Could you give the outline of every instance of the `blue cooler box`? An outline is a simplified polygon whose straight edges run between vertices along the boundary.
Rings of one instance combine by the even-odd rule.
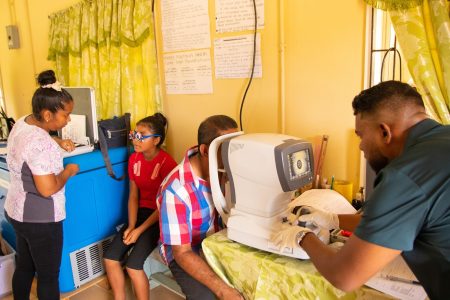
[[[102,260],[104,251],[108,248],[111,238],[116,232],[116,227],[126,222],[127,218],[128,177],[121,181],[114,180],[108,174],[100,151],[96,150],[92,152],[70,157],[64,159],[64,164],[75,163],[79,165],[80,170],[77,175],[69,179],[65,187],[66,199],[66,218],[63,222],[63,248],[59,279],[60,283],[60,289],[62,293],[73,291],[82,284],[87,282],[104,273]],[[109,149],[109,155],[115,174],[119,177],[127,173],[128,154],[126,147]],[[1,222],[4,237],[15,249],[15,236],[11,225],[3,218]],[[2,197],[0,204],[3,208],[4,199]]]

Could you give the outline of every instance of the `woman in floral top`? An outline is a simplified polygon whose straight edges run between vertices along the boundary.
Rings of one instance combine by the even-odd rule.
[[[53,139],[48,132],[62,129],[70,120],[70,115],[74,106],[73,100],[69,93],[63,89],[56,80],[54,72],[50,70],[41,73],[38,77],[39,87],[35,92],[32,99],[32,114],[19,119],[14,126],[9,136],[7,146],[7,162],[10,173],[10,186],[5,203],[5,213],[8,220],[13,226],[16,236],[16,267],[13,277],[12,286],[15,299],[29,299],[30,289],[34,277],[37,272],[37,291],[39,299],[59,299],[59,271],[62,254],[63,235],[62,222],[65,218],[65,200],[64,187],[68,179],[78,173],[78,164],[69,164],[64,167],[61,148],[67,151],[73,150],[75,145],[69,140]]]

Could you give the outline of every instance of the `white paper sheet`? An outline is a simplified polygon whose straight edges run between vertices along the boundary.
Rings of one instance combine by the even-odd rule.
[[[221,33],[226,32],[231,32],[249,30],[254,29],[254,8],[253,1],[231,0],[216,0],[216,31]],[[257,22],[257,28],[260,29],[264,27],[264,0],[256,0]]]
[[[211,48],[210,25],[208,10],[208,0],[165,0],[161,2],[162,25],[163,49],[164,52],[170,52],[195,49]]]
[[[242,35],[231,37],[215,39],[214,46],[215,72],[216,79],[231,78],[249,78],[251,74],[251,70],[253,61],[253,49],[254,47],[253,42],[254,36],[250,34],[251,35]],[[256,36],[256,47],[255,68],[253,76],[255,78],[262,78],[262,72],[261,56],[260,45],[260,35],[259,32]]]
[[[84,145],[87,144],[86,129],[86,116],[84,115],[71,114],[70,116],[71,120],[62,130],[61,138],[64,139],[69,139],[76,143]]]
[[[403,280],[418,281],[407,265],[400,255],[398,257],[368,281],[365,285],[400,299],[411,300],[422,300],[426,298],[427,294],[421,285],[406,283],[395,280],[387,279],[388,275],[399,278]]]
[[[165,72],[166,94],[211,94],[213,90],[212,87],[212,79],[210,49],[192,51],[168,54],[164,54],[164,66]]]

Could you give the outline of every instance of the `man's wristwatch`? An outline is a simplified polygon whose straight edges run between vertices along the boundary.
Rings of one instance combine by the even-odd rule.
[[[301,241],[308,232],[309,231],[301,231],[297,233],[296,238],[296,242],[299,247],[300,245],[300,243]]]

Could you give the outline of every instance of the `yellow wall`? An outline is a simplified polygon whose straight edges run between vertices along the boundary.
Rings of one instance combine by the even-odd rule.
[[[263,79],[254,79],[247,96],[243,120],[245,132],[281,132],[283,127],[281,113],[281,85],[280,81],[282,70],[280,62],[281,41],[280,26],[284,26],[286,93],[285,134],[306,138],[324,134],[329,134],[329,142],[323,172],[325,176],[351,180],[355,191],[359,184],[359,157],[358,140],[354,133],[354,120],[351,105],[352,98],[363,88],[364,37],[365,27],[365,3],[360,0],[323,2],[303,0],[284,0],[284,23],[280,24],[280,1],[265,1],[265,28],[260,30],[263,71]],[[195,144],[196,129],[201,120],[212,114],[225,113],[238,120],[240,102],[248,80],[217,80],[213,78],[214,95],[164,95],[165,111],[171,123],[168,147],[177,159],[181,158],[186,148]],[[212,18],[211,26],[212,40],[222,35],[215,34],[215,25]],[[158,35],[158,53],[163,53],[161,35]],[[214,15],[214,1],[210,1],[210,16]],[[158,62],[163,66],[162,54]],[[161,24],[159,18],[157,24]]]
[[[336,178],[351,180],[354,184],[354,190],[358,188],[359,174],[359,155],[358,140],[354,132],[354,119],[351,104],[354,96],[360,92],[363,87],[363,66],[364,58],[365,6],[364,1],[353,0],[349,1],[330,1],[322,2],[302,0],[288,0],[285,19],[286,34],[286,63],[287,67],[286,84],[287,92],[286,111],[286,132],[291,135],[302,137],[308,137],[320,134],[329,134],[329,140],[323,173],[330,178],[333,174]]]
[[[305,138],[326,133],[330,136],[324,168],[324,175],[351,180],[357,185],[359,170],[359,152],[356,138],[353,132],[353,118],[350,101],[362,88],[363,68],[364,22],[365,6],[363,0],[335,1],[281,0],[285,8],[280,25],[280,1],[265,1],[265,28],[260,30],[263,70],[263,79],[254,79],[247,96],[243,118],[245,132],[281,132],[284,127],[287,134]],[[37,73],[54,65],[47,61],[49,14],[68,7],[79,0],[43,0],[39,1],[21,0],[0,1],[0,28],[4,29],[9,23],[19,26],[21,49],[11,50],[7,48],[6,38],[0,38],[0,66],[3,77],[4,92],[8,113],[16,118],[31,111],[31,97],[36,87],[34,79]],[[199,123],[208,116],[214,114],[227,114],[238,120],[240,102],[248,80],[236,79],[226,79],[216,80],[213,76],[213,95],[165,95],[165,89],[163,84],[164,112],[169,120],[168,149],[177,161],[181,159],[186,148],[196,143],[196,131]],[[285,102],[286,112],[283,124],[281,105],[281,75],[283,70],[279,54],[285,49]],[[209,0],[211,23],[211,39],[224,36],[215,33],[214,14],[215,0]],[[161,82],[164,82],[161,35],[157,28],[159,62],[161,67]],[[279,27],[284,28],[284,49],[280,44],[283,38]],[[160,20],[157,12],[157,24],[161,24]],[[156,6],[158,13],[160,0]]]
[[[0,67],[2,74],[4,94],[6,102],[6,110],[8,114],[16,118],[31,112],[31,99],[36,87],[36,83],[35,79],[39,72],[53,67],[52,62],[47,61],[48,38],[49,24],[48,15],[54,12],[65,8],[80,1],[76,0],[45,0],[41,1],[27,0],[6,0],[0,2],[0,29],[2,32],[0,40]],[[20,40],[20,49],[9,49],[6,38],[5,25],[18,25]]]

